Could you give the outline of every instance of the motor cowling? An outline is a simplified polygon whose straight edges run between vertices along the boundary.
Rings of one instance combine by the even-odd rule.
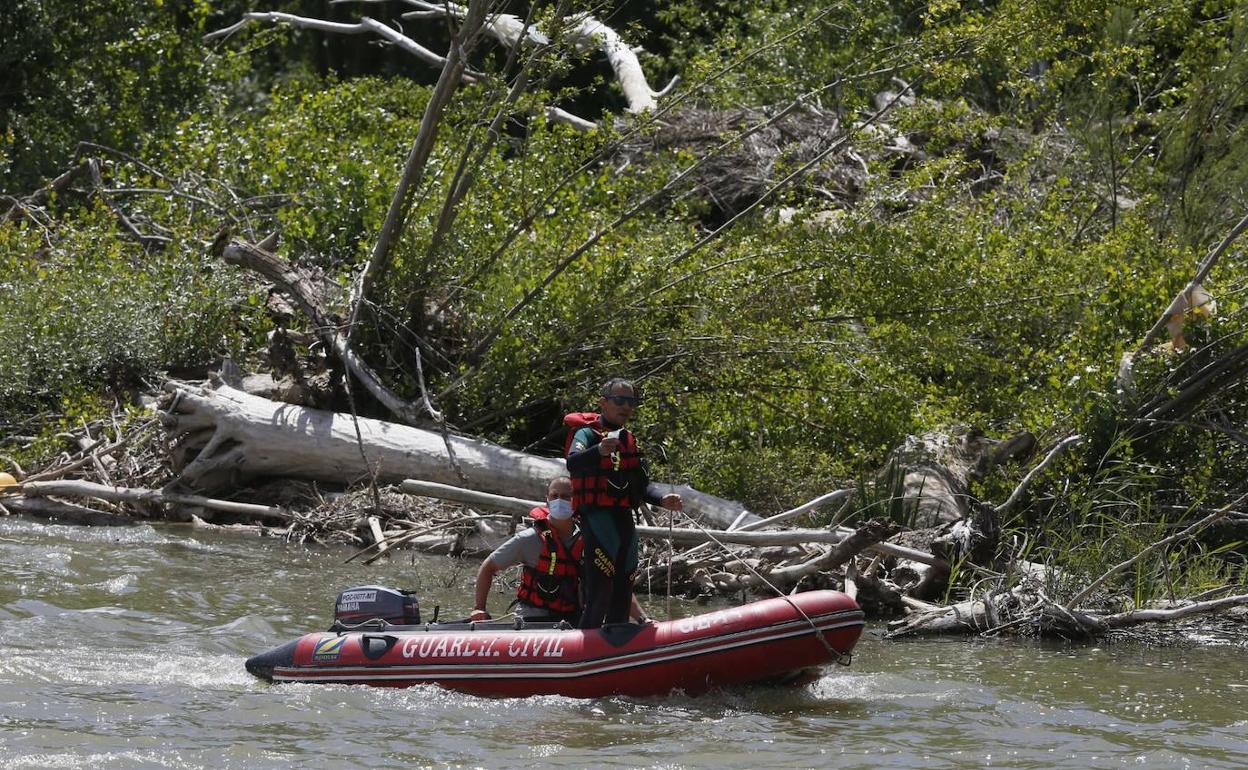
[[[418,601],[414,592],[374,585],[350,588],[340,593],[335,604],[334,625],[352,626],[375,620],[381,620],[394,625],[413,625],[421,623]]]

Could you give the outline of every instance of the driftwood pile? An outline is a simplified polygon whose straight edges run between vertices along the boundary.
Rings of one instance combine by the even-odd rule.
[[[18,484],[0,490],[0,513],[22,513],[69,522],[114,525],[153,519],[242,528],[301,542],[348,544],[356,549],[347,561],[368,563],[406,549],[463,557],[482,557],[512,534],[538,500],[546,479],[562,471],[561,460],[524,455],[487,442],[260,399],[224,385],[214,388],[173,383],[155,414],[88,424],[61,437],[68,447],[40,472],[30,473],[10,462]],[[689,512],[639,511],[642,563],[636,582],[638,593],[706,599],[723,595],[742,599],[830,587],[853,594],[871,618],[890,620],[888,635],[969,633],[1098,637],[1127,626],[1215,612],[1242,619],[1248,596],[1234,586],[1164,607],[1122,610],[1105,586],[1148,553],[1184,540],[1236,511],[1243,497],[1081,586],[1055,568],[999,557],[999,518],[1022,498],[1033,478],[1078,436],[1055,443],[1007,500],[996,506],[971,498],[969,480],[996,464],[1032,454],[1035,440],[1026,434],[1004,442],[971,433],[955,438],[939,434],[913,437],[897,450],[873,489],[842,489],[764,520],[734,503],[684,487]],[[954,566],[975,576],[971,597],[948,605]]]

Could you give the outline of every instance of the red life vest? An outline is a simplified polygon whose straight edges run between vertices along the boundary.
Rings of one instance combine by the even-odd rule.
[[[543,547],[535,568],[523,567],[516,598],[523,603],[559,614],[575,613],[579,608],[579,589],[580,563],[583,551],[583,538],[577,537],[572,548],[569,550],[545,520],[536,520],[533,527],[542,538]]]
[[[642,501],[637,482],[641,472],[640,458],[633,433],[622,428],[620,434],[621,450],[606,456],[600,456],[597,467],[591,472],[572,472],[573,499],[573,510],[579,513],[584,507],[612,508],[630,510],[638,506]],[[592,429],[594,438],[589,446],[596,446],[609,432],[597,413],[573,413],[563,418],[566,425],[580,424]],[[592,422],[579,422],[590,416],[594,418]],[[570,449],[572,437],[566,447]]]
[[[564,416],[563,423],[568,428],[565,439],[563,453],[565,458],[569,455],[570,449],[576,433],[583,427],[593,427],[597,431],[605,430],[600,421],[600,415],[595,412],[574,412]]]

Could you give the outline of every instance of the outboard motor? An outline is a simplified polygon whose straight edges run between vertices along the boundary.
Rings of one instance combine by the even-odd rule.
[[[370,621],[381,621],[394,625],[416,625],[421,623],[418,601],[414,592],[374,585],[351,588],[339,594],[335,606],[333,630],[355,627]]]

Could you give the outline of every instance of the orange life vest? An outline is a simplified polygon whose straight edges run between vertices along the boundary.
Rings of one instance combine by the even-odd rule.
[[[571,476],[573,489],[572,503],[574,511],[579,512],[585,507],[613,508],[630,510],[641,504],[642,498],[637,482],[641,477],[640,458],[633,433],[621,428],[620,435],[621,447],[620,451],[599,458],[598,465],[590,472],[573,472]],[[564,418],[565,424],[571,426],[590,416],[594,418],[592,422],[579,422],[581,426],[591,427],[594,439],[589,446],[595,446],[609,433],[599,415],[595,413],[573,413]],[[565,450],[565,457],[571,448],[571,436]]]
[[[579,589],[580,563],[583,551],[583,539],[578,536],[571,549],[567,548],[560,538],[544,520],[536,520],[533,528],[541,535],[543,547],[535,568],[523,567],[516,598],[523,603],[559,614],[575,613],[579,608]]]

